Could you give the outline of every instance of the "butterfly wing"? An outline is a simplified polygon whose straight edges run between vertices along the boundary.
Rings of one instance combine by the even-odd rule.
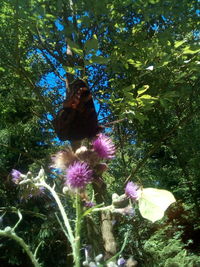
[[[85,138],[91,138],[95,136],[99,131],[100,127],[98,125],[97,115],[95,109],[91,93],[85,82],[81,80],[77,80],[72,84],[72,88],[68,97],[63,104],[63,108],[59,111],[57,116],[53,122],[55,130],[60,140],[64,141],[67,140],[73,141],[77,140],[81,140]]]

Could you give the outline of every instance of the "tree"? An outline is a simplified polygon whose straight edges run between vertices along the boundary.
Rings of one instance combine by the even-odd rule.
[[[184,0],[179,3],[172,1],[143,0],[139,1],[80,1],[25,1],[17,0],[13,2],[4,0],[1,9],[2,16],[0,33],[2,44],[0,51],[1,57],[1,74],[2,80],[0,104],[1,115],[1,177],[4,182],[1,187],[3,205],[12,205],[15,194],[5,195],[5,191],[11,188],[5,181],[13,167],[27,172],[30,166],[33,172],[48,161],[49,155],[57,149],[57,142],[51,122],[69,90],[69,84],[78,77],[87,79],[95,100],[99,103],[99,112],[103,122],[122,119],[120,123],[114,124],[112,134],[118,148],[117,158],[111,165],[109,174],[104,178],[106,184],[112,181],[113,187],[108,189],[108,195],[114,192],[121,193],[125,181],[133,180],[148,186],[158,185],[162,188],[173,190],[179,199],[186,203],[190,209],[192,204],[196,207],[191,224],[199,213],[198,162],[198,127],[199,83],[198,68],[199,42],[197,1]],[[133,250],[142,251],[142,242],[148,238],[145,234],[150,235],[148,226],[145,231],[137,226],[138,233],[145,232],[144,237],[133,237],[142,240],[139,248],[127,249],[127,255],[131,255]],[[123,231],[123,226],[115,231]]]

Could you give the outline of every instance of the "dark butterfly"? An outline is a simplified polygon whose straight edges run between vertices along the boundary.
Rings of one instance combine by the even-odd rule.
[[[58,135],[59,139],[63,141],[68,140],[72,141],[81,140],[85,138],[91,138],[95,136],[99,132],[101,127],[98,124],[97,116],[94,105],[91,93],[87,85],[84,81],[79,79],[72,83],[70,87],[70,92],[67,98],[63,103],[63,107],[58,113],[56,117],[53,122],[56,134]]]

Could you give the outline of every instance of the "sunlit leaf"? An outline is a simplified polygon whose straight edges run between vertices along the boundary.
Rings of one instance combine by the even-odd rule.
[[[67,43],[70,47],[72,51],[76,54],[80,56],[83,56],[83,50],[78,46],[80,45],[78,45],[69,39],[67,39]]]
[[[158,3],[160,0],[149,0],[149,3],[154,4]]]
[[[45,15],[48,19],[52,19],[53,20],[57,18],[53,15],[51,14],[50,14],[45,14]]]
[[[149,95],[146,94],[139,97],[140,100],[149,100],[154,101],[158,99],[155,97],[151,97],[153,96]]]
[[[137,101],[134,99],[130,99],[132,100],[127,102],[129,104],[127,105],[133,106],[131,107],[137,106]]]
[[[64,66],[63,67],[67,73],[73,74],[73,76],[76,72],[75,68]]]
[[[177,48],[182,45],[182,44],[186,42],[186,40],[182,40],[180,41],[176,41],[174,45],[175,48]]]
[[[142,62],[136,60],[130,59],[128,59],[127,62],[132,65],[136,67],[137,68],[141,67],[143,65]]]
[[[144,188],[141,192],[141,196],[139,199],[139,209],[142,216],[143,217],[153,222],[154,222],[161,219],[164,215],[165,210],[173,203],[176,201],[172,193],[166,190],[162,190],[153,188]]]
[[[143,86],[137,90],[138,94],[138,96],[139,96],[145,92],[149,89],[149,85],[145,85]]]
[[[192,48],[188,46],[183,49],[183,54],[195,54],[199,52],[200,52],[200,49]]]

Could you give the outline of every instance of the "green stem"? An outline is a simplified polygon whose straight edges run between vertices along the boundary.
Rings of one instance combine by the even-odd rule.
[[[67,216],[64,208],[60,200],[60,199],[54,189],[43,181],[44,182],[42,182],[37,185],[42,186],[48,189],[51,193],[55,200],[57,204],[63,219],[65,226],[66,227],[69,238],[69,241],[72,247],[73,253],[75,249],[74,246],[74,237],[73,232],[71,228],[71,226],[69,222],[69,220]]]
[[[0,236],[6,237],[10,238],[14,240],[22,247],[29,257],[32,263],[35,267],[39,267],[41,266],[34,255],[30,250],[28,245],[24,242],[24,240],[17,235],[16,234],[11,227],[10,229],[4,230],[0,230]]]
[[[93,208],[92,211],[93,212],[108,211],[106,210],[111,211],[115,210],[114,209],[113,205],[110,205],[105,207],[99,208]]]
[[[127,243],[128,238],[129,234],[129,233],[128,231],[125,235],[124,241],[121,248],[119,252],[114,255],[113,257],[106,261],[106,263],[108,263],[112,261],[116,261],[114,260],[120,255],[121,255]]]
[[[74,253],[75,267],[79,267],[81,266],[80,263],[81,258],[80,255],[81,241],[80,236],[81,228],[82,216],[81,201],[80,197],[77,193],[76,195],[76,216],[75,233],[75,249]]]

